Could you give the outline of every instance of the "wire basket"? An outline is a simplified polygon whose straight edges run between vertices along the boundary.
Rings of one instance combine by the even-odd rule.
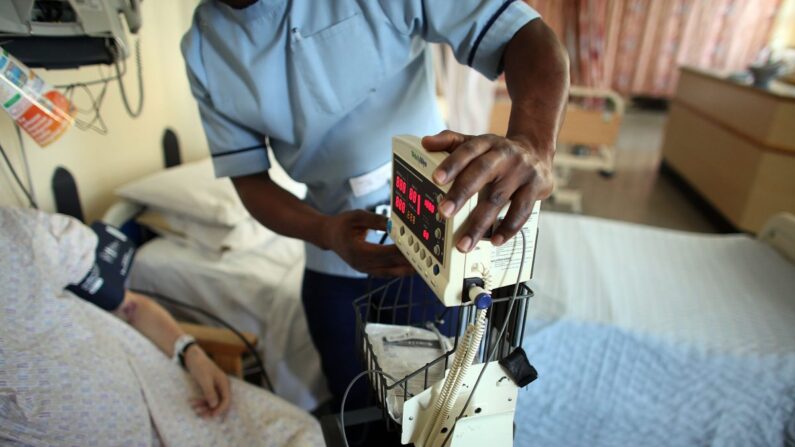
[[[390,374],[395,380],[389,379],[383,374],[373,373],[369,375],[370,384],[389,430],[395,430],[399,422],[403,403],[443,378],[445,372],[452,362],[461,337],[467,326],[475,321],[475,306],[470,302],[459,307],[447,308],[442,305],[428,288],[423,285],[416,287],[422,280],[416,277],[394,279],[354,300],[353,304],[356,316],[356,348],[361,357],[363,369]],[[522,345],[529,300],[533,295],[532,290],[524,284],[520,284],[511,314],[507,315],[514,290],[514,285],[493,290],[493,304],[489,311],[489,318],[480,348],[474,362],[484,363],[492,349],[498,350],[494,359],[499,360]],[[406,369],[397,374],[385,367],[388,362],[384,350],[388,339],[372,328],[405,329],[406,333],[427,331],[438,336],[440,348],[431,356],[425,351],[425,358],[411,357],[418,367]],[[508,321],[502,343],[494,340],[507,317]],[[405,340],[410,347],[418,343],[431,344],[427,336],[425,340]],[[416,352],[424,351],[421,346]]]

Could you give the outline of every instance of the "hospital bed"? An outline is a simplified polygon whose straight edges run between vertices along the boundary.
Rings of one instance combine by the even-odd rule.
[[[795,441],[795,271],[795,217],[776,217],[757,239],[744,235],[706,235],[680,232],[581,216],[544,212],[541,216],[534,277],[530,284],[536,295],[532,300],[524,345],[541,378],[522,391],[518,401],[516,445],[778,445]],[[299,293],[304,254],[299,241],[277,237],[256,248],[215,257],[165,238],[153,239],[140,248],[133,277],[134,285],[186,300],[218,314],[242,330],[256,334],[278,394],[307,408],[325,397],[319,364],[309,339]]]
[[[144,206],[125,200],[118,200],[103,217],[106,222],[123,228],[140,242],[129,280],[129,288],[160,294],[200,308],[224,320],[257,341],[257,348],[278,395],[304,409],[313,410],[329,396],[321,370],[319,357],[310,339],[300,297],[300,288],[304,265],[303,242],[270,233],[258,244],[244,249],[231,249],[219,254],[169,237],[155,237],[155,231],[138,221]],[[183,167],[176,135],[167,130],[162,143],[166,168]],[[239,355],[232,355],[243,346],[224,344],[219,355],[230,353],[222,361],[230,373],[239,374],[243,368]],[[203,316],[164,304],[171,311],[182,320],[213,326],[218,324]],[[272,175],[277,181],[286,179],[284,172],[278,168]],[[76,194],[66,200],[71,208],[79,207]],[[228,200],[228,194],[209,203],[207,207],[218,207],[217,200]],[[209,161],[205,161],[206,171],[210,176]],[[231,341],[223,335],[222,340]]]
[[[531,304],[524,346],[540,377],[519,395],[516,423],[516,445],[793,445],[795,441],[795,228],[795,216],[777,215],[757,239],[744,235],[707,235],[681,232],[579,216],[542,212],[532,288],[536,295]]]

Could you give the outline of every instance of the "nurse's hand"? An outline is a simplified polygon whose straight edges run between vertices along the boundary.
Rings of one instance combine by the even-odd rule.
[[[395,245],[381,245],[365,242],[368,229],[386,231],[386,217],[361,210],[354,210],[341,213],[335,216],[327,216],[321,223],[320,227],[324,247],[332,250],[356,270],[380,277],[393,277],[411,275],[415,271]]]
[[[436,135],[423,137],[422,144],[429,151],[446,151],[450,153],[433,174],[434,181],[441,186],[453,183],[444,199],[439,206],[439,211],[448,218],[454,215],[468,199],[478,192],[482,193],[478,204],[471,214],[455,246],[462,252],[469,252],[494,223],[501,209],[510,201],[509,211],[491,238],[493,245],[499,246],[516,234],[530,217],[535,201],[547,198],[553,190],[552,160],[555,148],[537,148],[525,139],[511,139],[494,135],[466,135],[451,131],[444,131]]]

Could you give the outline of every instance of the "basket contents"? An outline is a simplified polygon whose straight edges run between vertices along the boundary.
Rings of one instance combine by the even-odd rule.
[[[442,356],[453,348],[452,339],[444,336],[434,329],[432,325],[427,329],[410,326],[369,323],[365,326],[365,332],[371,343],[373,352],[384,372],[398,379],[403,378],[421,369],[427,364],[432,362]],[[387,393],[386,406],[390,415],[395,421],[400,422],[402,414],[403,398],[408,399],[421,392],[430,384],[434,383],[444,377],[446,362],[441,361],[428,368],[427,377],[425,373],[417,374],[407,380],[405,386],[401,385],[391,388]],[[453,360],[452,354],[447,361],[451,364]],[[387,379],[388,385],[393,385],[393,381]]]

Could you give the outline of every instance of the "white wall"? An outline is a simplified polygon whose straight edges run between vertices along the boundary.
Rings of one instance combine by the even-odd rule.
[[[208,153],[196,106],[189,90],[179,46],[180,37],[190,25],[193,8],[198,0],[155,1],[142,1],[143,25],[138,35],[130,39],[131,47],[136,37],[141,39],[145,100],[143,115],[133,120],[124,110],[116,83],[110,83],[102,111],[109,132],[105,136],[73,127],[57,141],[43,150],[25,135],[25,147],[30,165],[35,194],[41,209],[55,211],[50,179],[56,167],[64,166],[75,176],[87,221],[99,218],[114,200],[113,191],[118,185],[163,168],[161,140],[165,127],[172,127],[179,136],[184,161],[206,157]],[[24,180],[24,170],[12,120],[0,110],[0,143],[5,148]],[[77,70],[47,71],[37,70],[39,75],[53,85],[98,78],[98,69],[93,66]],[[13,192],[16,188],[4,164],[0,162],[0,205],[20,203],[22,196]],[[129,58],[128,73],[124,80],[133,106],[138,102],[134,58]],[[83,108],[87,106],[87,98],[77,93],[74,101]]]

